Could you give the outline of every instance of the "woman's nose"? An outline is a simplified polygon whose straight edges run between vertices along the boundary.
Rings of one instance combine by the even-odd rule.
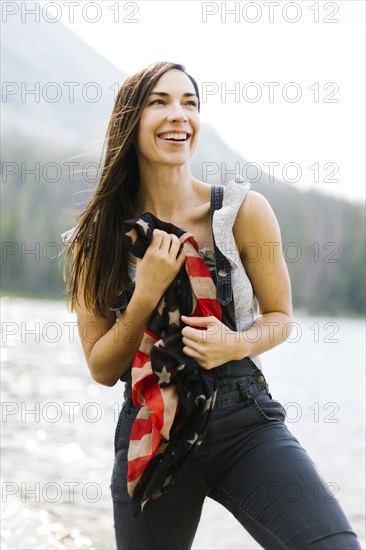
[[[180,105],[172,105],[171,109],[167,117],[167,120],[173,122],[179,121],[183,122],[188,120],[188,118],[183,109]]]

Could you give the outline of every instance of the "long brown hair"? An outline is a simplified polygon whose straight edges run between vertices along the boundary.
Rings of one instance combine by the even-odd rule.
[[[183,65],[170,62],[159,62],[150,65],[125,80],[118,93],[108,126],[103,150],[107,146],[105,158],[99,182],[85,210],[79,215],[74,233],[69,241],[64,266],[64,278],[66,282],[66,291],[71,307],[71,311],[75,310],[78,294],[84,284],[84,300],[86,308],[98,315],[103,316],[109,308],[113,306],[121,290],[131,290],[133,285],[128,275],[128,251],[122,221],[135,216],[137,206],[136,202],[139,185],[139,171],[135,146],[137,132],[142,110],[152,89],[161,76],[171,69],[181,70],[190,78],[199,99],[199,92],[197,83],[186,71]]]

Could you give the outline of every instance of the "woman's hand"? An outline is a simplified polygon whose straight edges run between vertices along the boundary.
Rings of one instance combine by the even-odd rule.
[[[227,361],[240,359],[244,357],[243,352],[243,342],[240,341],[240,333],[231,330],[214,316],[202,317],[189,317],[182,315],[181,318],[184,323],[188,325],[182,329],[183,352],[188,356],[196,360],[203,369],[211,369],[220,366]]]
[[[158,229],[154,229],[152,240],[145,253],[143,258],[137,260],[135,288],[135,292],[139,293],[155,307],[166,290],[172,282],[179,272],[184,263],[186,255],[177,236]]]

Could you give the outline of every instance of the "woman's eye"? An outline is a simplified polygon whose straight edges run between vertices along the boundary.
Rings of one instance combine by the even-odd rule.
[[[166,105],[166,101],[162,99],[159,98],[159,99],[152,100],[149,104],[150,105]],[[189,100],[185,102],[185,105],[191,106],[195,108],[198,108],[198,103],[194,100]]]
[[[151,100],[150,105],[159,104],[165,104],[164,100],[160,99],[156,99],[152,101]]]

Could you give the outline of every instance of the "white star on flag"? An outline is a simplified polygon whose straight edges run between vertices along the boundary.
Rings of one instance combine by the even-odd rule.
[[[197,432],[196,431],[194,436],[193,439],[189,440],[186,440],[186,442],[190,444],[191,445],[192,445],[197,441],[198,437],[199,437]]]
[[[179,326],[179,322],[180,316],[179,308],[176,309],[176,310],[172,312],[168,312],[169,318],[169,324],[175,324],[178,326]]]
[[[169,484],[173,476],[171,475],[169,475],[165,480],[163,484],[163,488],[164,487]]]
[[[204,408],[203,413],[207,411],[210,407],[212,401],[212,397],[210,397],[210,398],[206,400]]]
[[[133,245],[134,244],[135,244],[137,237],[137,232],[133,227],[130,231],[126,232],[126,236],[130,237]]]
[[[146,236],[147,232],[147,231],[149,227],[148,223],[141,219],[140,219],[135,223],[141,226],[143,229]]]
[[[200,399],[203,400],[205,400],[205,395],[203,394],[198,395],[195,399],[195,405],[197,405]]]
[[[165,366],[164,366],[161,372],[162,373],[156,372],[156,374],[159,378],[159,385],[162,383],[169,383],[170,381],[171,375],[167,370]]]
[[[162,315],[164,310],[166,306],[166,304],[165,297],[163,296],[160,301],[158,305],[157,310],[160,315]]]
[[[163,340],[161,340],[157,341],[154,345],[156,347],[161,347],[165,348],[165,344]]]

